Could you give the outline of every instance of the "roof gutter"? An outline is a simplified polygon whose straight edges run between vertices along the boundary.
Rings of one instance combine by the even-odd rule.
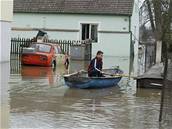
[[[62,14],[60,15],[65,14],[72,14],[76,15],[74,14],[78,15],[82,14],[83,15],[103,15],[116,16],[132,16],[132,14],[121,14],[107,13],[84,13],[80,12],[82,13],[76,12],[38,12],[34,11],[30,12],[18,11],[13,11],[14,15],[16,13],[22,13],[27,14],[31,13],[44,14]]]

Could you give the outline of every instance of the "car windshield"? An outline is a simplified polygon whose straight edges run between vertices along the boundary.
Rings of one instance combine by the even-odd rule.
[[[46,44],[32,44],[31,47],[36,49],[37,52],[44,52],[49,53],[51,49],[51,46]]]

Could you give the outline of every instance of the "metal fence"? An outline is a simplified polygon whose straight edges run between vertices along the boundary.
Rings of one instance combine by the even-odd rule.
[[[143,68],[144,70],[143,71],[145,72],[149,70],[155,63],[156,51],[156,44],[154,43],[141,43],[139,44],[143,46],[142,47],[143,51],[142,51],[140,56],[139,57],[140,60],[142,60],[142,63],[139,65],[141,65],[145,68]]]
[[[21,57],[20,56],[24,47],[29,47],[32,43],[36,42],[31,39],[21,38],[11,38],[11,58],[15,57],[13,56],[17,57]],[[70,49],[70,47],[76,45],[74,46],[79,45],[77,46],[84,44],[91,44],[91,40],[47,40],[44,42],[49,43],[51,43],[60,45],[62,49],[63,52],[65,53],[69,53]]]
[[[156,58],[156,46],[153,42],[152,44],[150,43],[151,44],[146,44],[145,47],[145,71],[149,70],[155,63],[155,58],[156,60],[155,56]]]
[[[24,47],[28,47],[32,42],[32,40],[31,39],[19,38],[12,38],[11,41],[11,49],[10,53],[13,54],[19,55],[22,51],[23,46]]]

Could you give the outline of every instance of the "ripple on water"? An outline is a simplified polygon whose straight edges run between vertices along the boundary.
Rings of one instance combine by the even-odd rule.
[[[124,79],[120,82],[119,87],[116,87],[104,89],[85,90],[75,89],[70,89],[64,86],[64,82],[63,77],[59,76],[66,72],[61,68],[54,70],[47,68],[41,68],[25,67],[17,74],[11,74],[10,82],[9,83],[10,87],[9,94],[10,102],[9,100],[10,110],[10,127],[20,129],[18,128],[51,129],[157,129],[159,128],[158,117],[159,117],[160,91],[156,90],[136,89],[134,80],[128,81]],[[123,60],[122,62],[126,62],[127,59],[119,58]],[[112,61],[112,58],[108,58],[107,60]],[[34,70],[35,71],[31,73],[29,72]]]

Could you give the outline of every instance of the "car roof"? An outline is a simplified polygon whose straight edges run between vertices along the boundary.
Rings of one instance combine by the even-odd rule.
[[[33,44],[42,44],[54,46],[59,46],[60,48],[60,45],[51,43],[39,42],[33,42]]]

